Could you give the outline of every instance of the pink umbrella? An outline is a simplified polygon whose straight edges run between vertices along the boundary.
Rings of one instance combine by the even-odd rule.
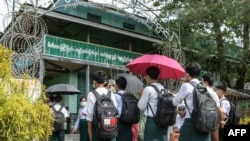
[[[160,79],[178,79],[184,77],[185,73],[185,71],[181,65],[174,59],[170,58],[166,56],[155,54],[146,54],[144,55],[139,57],[133,60],[128,64],[127,63],[127,67],[131,72],[145,76],[146,72],[146,69],[150,66],[155,66],[159,68],[160,70],[159,80]]]

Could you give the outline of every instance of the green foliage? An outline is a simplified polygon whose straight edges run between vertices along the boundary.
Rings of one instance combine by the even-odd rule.
[[[250,125],[250,116],[246,116],[246,117],[240,119],[240,120],[239,124],[242,125]]]
[[[190,61],[195,61],[201,63],[203,68],[208,69],[220,76],[221,81],[230,87],[231,86],[230,81],[235,79],[242,80],[237,82],[242,83],[244,80],[246,69],[249,64],[250,53],[249,46],[250,46],[249,39],[250,18],[248,13],[250,12],[249,5],[247,0],[240,1],[222,0],[224,1],[212,0],[193,1],[183,0],[176,0],[172,1],[169,1],[162,9],[160,14],[161,18],[166,18],[171,12],[170,16],[174,16],[178,18],[167,22],[171,24],[171,28],[176,25],[170,23],[180,21],[181,43],[185,52],[187,63]],[[235,37],[242,39],[243,43],[243,48],[239,48]],[[158,3],[163,2],[159,0]]]
[[[37,85],[41,87],[39,90],[41,91],[36,91],[37,94],[41,94],[39,98],[34,101],[28,94],[28,90],[32,87],[27,82],[31,81],[33,82],[39,80],[22,79],[22,80],[11,78],[11,56],[12,52],[8,49],[3,47],[0,45],[0,79],[0,141],[27,141],[35,139],[41,141],[48,140],[49,136],[52,134],[52,130],[53,116],[49,107],[46,103],[46,99],[43,86]]]

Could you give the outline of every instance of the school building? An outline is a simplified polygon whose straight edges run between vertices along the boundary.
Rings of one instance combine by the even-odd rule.
[[[163,42],[141,22],[138,19],[145,21],[146,19],[142,17],[132,17],[124,11],[120,11],[110,5],[94,4],[93,3],[79,2],[78,6],[72,6],[57,8],[53,11],[46,13],[46,9],[39,9],[38,13],[44,13],[43,18],[47,26],[48,32],[44,39],[44,50],[45,74],[43,82],[46,86],[50,86],[54,84],[63,83],[70,84],[78,88],[82,93],[78,95],[63,95],[63,105],[69,107],[71,113],[77,113],[79,104],[80,97],[85,96],[92,88],[92,73],[97,70],[101,69],[107,72],[109,78],[113,78],[118,73],[126,71],[126,65],[133,59],[144,53],[152,53],[155,49],[154,44]],[[55,7],[59,7],[66,4],[63,0],[57,2]]]

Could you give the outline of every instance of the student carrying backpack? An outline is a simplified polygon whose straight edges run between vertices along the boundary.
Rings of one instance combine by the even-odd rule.
[[[218,114],[216,103],[212,97],[211,96],[206,87],[201,83],[195,84],[191,82],[189,83],[194,87],[193,94],[193,106],[194,108],[191,114],[187,105],[188,110],[188,111],[191,116],[192,121],[194,122],[195,126],[198,130],[198,131],[206,133],[214,131],[218,126],[219,117]],[[186,100],[185,103],[187,106]]]
[[[169,93],[167,93],[164,89],[160,90],[154,85],[149,85],[151,86],[156,90],[158,94],[158,98],[157,109],[156,113],[154,113],[150,104],[148,104],[148,105],[154,116],[154,119],[156,123],[159,127],[163,127],[163,128],[174,125],[176,121],[177,111],[177,107],[172,104],[172,101],[174,97],[173,94]]]
[[[230,108],[229,115],[227,115],[228,117],[226,124],[227,125],[238,125],[240,120],[239,112],[238,111],[234,103],[228,99],[226,98],[224,98],[220,101],[220,106],[221,104],[221,103],[223,100],[227,100],[229,102],[230,106]]]
[[[94,106],[94,112],[93,119],[94,131],[95,131],[98,138],[101,139],[106,139],[116,137],[118,132],[117,124],[117,120],[118,112],[111,98],[111,90],[110,92],[109,90],[107,95],[100,95],[96,90],[92,91],[92,92],[96,98],[96,102]]]
[[[123,95],[118,93],[117,94],[121,96],[122,100],[122,109],[121,114],[119,118],[120,121],[126,124],[135,124],[139,122],[140,118],[140,111],[138,107],[137,108],[138,101],[134,95],[130,93],[124,93]]]
[[[61,112],[63,108],[62,105],[58,111],[53,107],[55,106],[52,106],[52,108],[54,112],[54,132],[63,131],[64,131],[64,122],[65,118],[63,113]]]

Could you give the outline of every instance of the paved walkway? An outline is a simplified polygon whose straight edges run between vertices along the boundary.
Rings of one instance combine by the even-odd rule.
[[[65,141],[79,141],[80,139],[80,135],[78,134],[65,134]],[[171,131],[172,133],[172,125],[170,128],[169,126],[168,133],[169,134],[170,134]],[[168,138],[169,136],[168,134]]]

